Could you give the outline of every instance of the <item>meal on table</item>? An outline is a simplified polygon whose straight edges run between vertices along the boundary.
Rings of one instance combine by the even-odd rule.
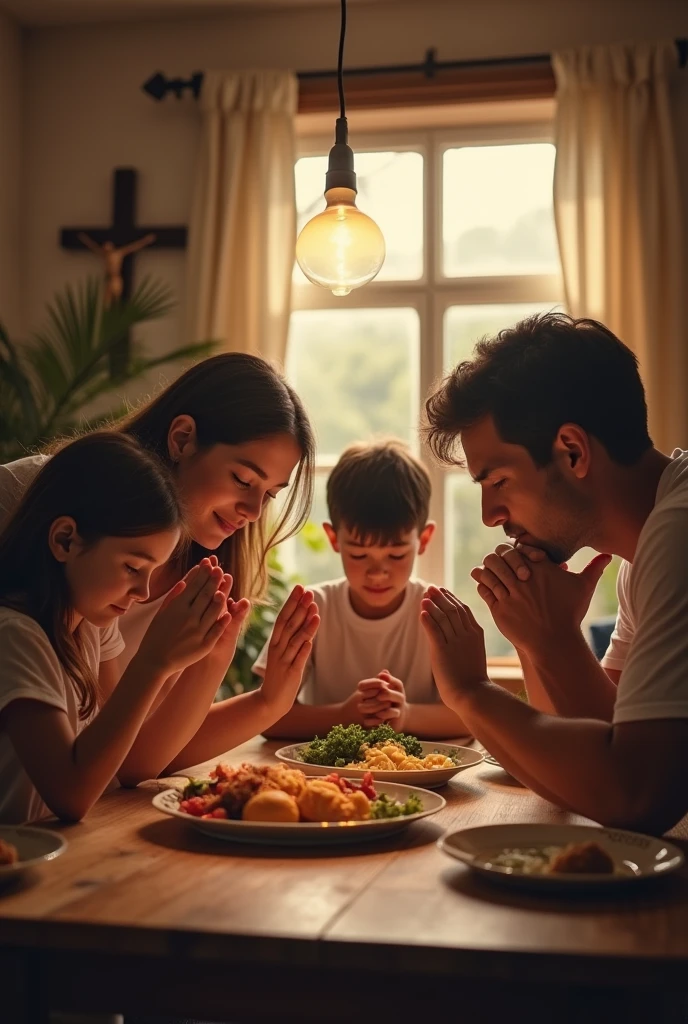
[[[301,771],[284,765],[268,766],[241,765],[237,767],[219,764],[211,771],[209,779],[191,779],[183,791],[180,810],[195,817],[263,822],[321,822],[362,821],[406,816],[420,812],[423,808],[419,797],[413,794],[403,803],[375,790],[371,773],[366,773],[360,784],[344,779],[336,771],[325,777],[309,778]]]
[[[305,763],[326,766],[384,771],[409,771],[455,768],[460,762],[459,758],[439,752],[424,754],[421,743],[416,737],[395,732],[393,728],[386,724],[367,730],[356,724],[345,726],[336,724],[323,739],[317,738],[299,749],[298,758]]]
[[[12,844],[1,839],[0,840],[0,865],[10,865],[16,863],[18,860],[18,852],[16,847]]]
[[[570,843],[565,847],[550,846],[524,849],[505,849],[490,860],[491,865],[499,867],[509,868],[514,872],[525,874],[614,874],[616,864],[604,848],[595,842]]]

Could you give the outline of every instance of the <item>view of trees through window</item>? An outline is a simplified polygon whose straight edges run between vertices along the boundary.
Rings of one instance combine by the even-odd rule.
[[[433,478],[433,518],[439,522],[438,536],[417,566],[417,574],[430,581],[446,584],[471,605],[485,628],[489,654],[502,655],[512,653],[476,592],[469,571],[504,538],[502,532],[482,525],[479,489],[462,470],[442,471],[421,448],[417,429],[423,401],[434,379],[471,353],[475,342],[537,311],[562,308],[562,289],[552,206],[553,145],[547,140],[545,126],[494,129],[491,138],[447,137],[447,132],[423,132],[416,142],[379,136],[356,152],[360,208],[375,218],[385,236],[388,256],[376,281],[341,300],[307,283],[297,266],[294,271],[294,303],[288,347],[287,374],[306,404],[317,435],[318,465],[315,500],[307,535],[309,543],[297,538],[281,548],[285,568],[311,583],[341,575],[341,562],[328,546],[320,525],[327,517],[325,493],[326,476],[344,447],[354,441],[392,435],[405,439],[427,462]],[[299,227],[321,207],[329,141],[323,140],[322,150],[302,155],[295,167]],[[618,566],[611,566],[597,592],[590,616],[611,615],[616,609],[614,582]],[[576,564],[584,563],[590,553],[580,552]]]

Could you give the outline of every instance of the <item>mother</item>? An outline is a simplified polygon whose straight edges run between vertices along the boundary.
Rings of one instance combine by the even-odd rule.
[[[267,362],[252,355],[230,353],[211,357],[190,368],[157,396],[114,425],[113,429],[132,435],[171,466],[186,510],[191,542],[187,550],[154,572],[146,601],[132,604],[119,620],[126,648],[117,659],[107,660],[108,651],[102,649],[99,682],[101,702],[110,694],[168,592],[197,561],[206,558],[205,570],[221,579],[223,571],[230,574],[232,623],[211,654],[167,682],[118,778],[127,785],[209,759],[261,731],[287,711],[298,684],[294,679],[296,650],[311,638],[318,626],[311,595],[297,587],[281,614],[282,640],[273,646],[273,669],[259,690],[213,704],[214,697],[234,654],[238,633],[250,607],[248,599],[260,597],[267,579],[267,551],[302,527],[311,506],[315,441],[304,409],[296,393]],[[0,527],[52,450],[0,466]],[[268,507],[281,490],[291,488],[275,526],[268,534]]]

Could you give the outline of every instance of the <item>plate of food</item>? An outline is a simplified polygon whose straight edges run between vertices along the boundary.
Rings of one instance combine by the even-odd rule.
[[[508,824],[471,828],[446,834],[437,844],[444,853],[464,863],[480,874],[500,883],[549,891],[553,889],[610,886],[664,876],[681,868],[684,863],[684,854],[670,842],[637,833],[594,826],[569,826],[526,824]]]
[[[165,789],[154,797],[153,804],[158,810],[181,819],[202,832],[222,839],[252,843],[287,844],[341,843],[376,839],[406,827],[411,823],[440,811],[447,804],[441,796],[403,785],[374,783],[371,773],[362,779],[348,779],[333,771],[326,777],[308,778],[302,771],[283,765],[257,766],[246,764],[231,766],[218,764],[206,779],[190,779],[183,791]]]
[[[52,860],[61,855],[67,847],[67,842],[62,835],[45,829],[26,826],[0,826],[0,880],[6,880],[27,869]]]
[[[431,789],[442,787],[457,773],[480,763],[485,756],[476,749],[437,742],[422,742],[415,737],[395,732],[388,724],[367,730],[358,725],[338,726],[333,727],[323,739],[316,737],[311,741],[286,746],[276,751],[276,758],[291,767],[298,768],[310,776],[323,776],[334,770],[343,772],[350,778],[361,778],[370,771],[377,782],[391,782]]]

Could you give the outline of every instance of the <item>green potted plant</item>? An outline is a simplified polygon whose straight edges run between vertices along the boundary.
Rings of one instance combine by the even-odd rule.
[[[155,367],[183,359],[198,359],[212,351],[215,343],[205,341],[184,346],[154,358],[147,357],[140,345],[133,344],[128,367],[115,379],[110,373],[110,356],[129,331],[137,325],[166,315],[174,305],[171,292],[166,286],[149,278],[143,280],[129,299],[107,305],[103,302],[103,287],[100,278],[91,278],[75,286],[67,285],[47,307],[45,325],[20,344],[15,343],[0,322],[0,463],[24,456],[30,450],[54,437],[94,423],[84,412],[95,400],[112,393],[126,382],[136,379]],[[117,407],[96,418],[95,422],[102,422],[125,410]]]

